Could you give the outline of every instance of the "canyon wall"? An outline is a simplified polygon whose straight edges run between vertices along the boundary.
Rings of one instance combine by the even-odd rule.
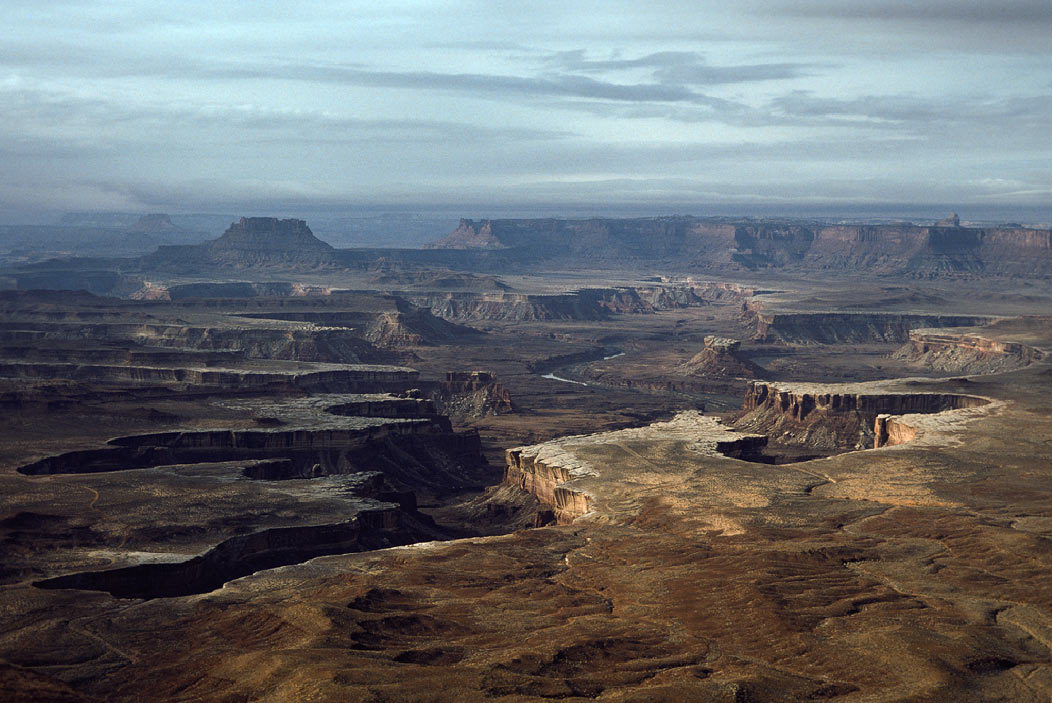
[[[529,448],[516,448],[507,450],[504,483],[518,488],[533,495],[542,503],[550,507],[558,524],[569,524],[589,511],[589,499],[587,494],[563,485],[573,478],[572,468],[562,465],[557,461],[542,459],[540,453]]]
[[[889,432],[887,420],[878,425],[877,416],[938,413],[948,410],[986,406],[989,401],[981,397],[952,393],[882,391],[871,384],[819,384],[749,382],[742,407],[742,414],[733,424],[737,429],[767,434],[778,443],[799,445],[833,451],[877,447],[877,432]],[[901,438],[908,432],[899,427],[897,436]]]
[[[925,329],[914,329],[909,332],[909,340],[891,356],[926,369],[956,373],[993,373],[1020,368],[1045,358],[1045,353],[1035,347],[1020,343],[993,339],[974,332]]]
[[[756,312],[756,332],[754,339],[764,342],[781,342],[797,344],[851,344],[877,342],[907,342],[911,329],[924,328],[979,326],[987,324],[994,318],[971,315],[916,314],[910,313],[796,312],[765,312],[761,310]]]
[[[595,457],[595,452],[613,446],[635,458],[641,458],[632,446],[644,447],[654,442],[674,442],[685,453],[712,458],[751,454],[767,443],[763,436],[738,432],[727,427],[717,418],[702,415],[696,411],[684,411],[667,421],[654,423],[645,426],[586,435],[567,436],[546,442],[507,450],[504,483],[530,493],[550,508],[558,524],[569,524],[593,511],[604,509],[595,497],[608,488],[627,477],[607,462]],[[662,466],[644,461],[617,466],[637,482],[636,470],[646,474],[661,473]]]
[[[460,321],[506,320],[511,321],[563,320],[581,319],[586,320],[601,319],[611,314],[642,313],[706,306],[716,301],[739,300],[753,291],[731,284],[699,283],[586,289],[556,294],[520,294],[504,292],[399,293],[415,304],[428,308],[436,315],[449,320]]]
[[[230,430],[166,432],[115,438],[104,448],[76,450],[44,458],[17,468],[20,473],[28,475],[111,472],[179,465],[224,462],[249,462],[243,472],[246,477],[280,480],[351,474],[367,470],[378,471],[398,490],[425,489],[439,493],[480,486],[486,470],[477,432],[453,432],[448,419],[442,416],[392,418],[375,415],[371,417],[332,418],[324,429],[291,426],[268,430]]]

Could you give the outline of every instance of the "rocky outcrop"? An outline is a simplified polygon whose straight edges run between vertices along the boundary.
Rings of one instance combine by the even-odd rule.
[[[886,419],[882,424],[877,422],[878,416],[939,413],[943,411],[986,406],[990,401],[985,398],[954,393],[918,392],[899,392],[885,389],[880,384],[802,384],[762,382],[749,382],[742,406],[743,414],[733,423],[736,428],[752,432],[762,432],[781,444],[798,445],[831,451],[869,448],[880,445],[879,433],[888,432]]]
[[[782,342],[796,344],[850,344],[880,342],[893,342],[902,343],[908,341],[910,330],[920,328],[975,326],[988,324],[995,318],[971,315],[954,315],[898,313],[802,312],[766,312],[762,311],[756,312],[756,333],[753,338],[762,342]]]
[[[589,496],[584,492],[564,486],[576,476],[572,461],[564,461],[562,457],[542,457],[542,451],[533,452],[527,449],[517,448],[507,450],[504,482],[533,495],[543,504],[551,507],[555,520],[560,524],[569,524],[589,511]]]
[[[491,221],[485,220],[477,223],[472,220],[462,218],[457,228],[437,243],[425,245],[425,248],[454,249],[502,249],[508,246],[494,235]]]
[[[695,410],[678,413],[671,421],[654,423],[643,427],[586,435],[573,435],[534,445],[507,449],[504,483],[533,494],[541,503],[550,507],[558,524],[569,524],[591,512],[595,498],[590,486],[594,481],[606,489],[618,480],[603,464],[590,457],[595,448],[618,447],[635,457],[634,452],[624,446],[638,442],[678,442],[683,449],[701,456],[716,457],[751,453],[767,441],[763,436],[736,432],[724,426],[718,418],[704,416]]]
[[[705,348],[681,367],[682,371],[690,375],[707,376],[717,376],[743,378],[751,378],[763,373],[763,369],[749,360],[740,356],[739,351],[741,342],[737,340],[709,335],[704,338]]]
[[[448,372],[444,381],[436,385],[429,393],[429,397],[441,413],[454,419],[459,420],[511,413],[515,412],[510,393],[491,373],[480,371],[470,372]]]
[[[931,370],[955,373],[994,373],[1021,368],[1044,358],[1045,354],[1039,349],[1022,343],[996,340],[974,332],[945,330],[916,329],[909,332],[909,342],[891,355],[912,365]]]
[[[314,236],[304,220],[292,219],[279,220],[275,218],[259,217],[247,218],[243,217],[216,240],[204,245],[217,262],[227,262],[236,266],[240,266],[279,261],[320,262],[329,261],[334,248]]]
[[[917,436],[917,428],[903,420],[892,415],[882,414],[875,417],[874,432],[874,448],[904,444],[914,440]]]

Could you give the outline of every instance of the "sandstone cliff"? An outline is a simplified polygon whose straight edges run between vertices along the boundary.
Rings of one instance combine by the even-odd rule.
[[[719,419],[702,415],[695,410],[677,413],[673,419],[641,427],[587,435],[568,436],[539,444],[507,449],[504,482],[534,495],[541,503],[550,506],[557,523],[568,524],[587,515],[596,507],[593,488],[611,493],[618,493],[618,481],[624,477],[614,472],[609,464],[602,460],[604,451],[612,449],[639,458],[632,445],[644,446],[656,442],[676,443],[681,451],[697,457],[725,457],[753,449],[767,441],[763,436],[738,432],[724,426]],[[660,466],[644,462],[643,472],[660,472]],[[632,484],[639,481],[638,476],[631,476]]]
[[[750,382],[742,406],[743,414],[734,422],[734,426],[745,431],[765,433],[780,443],[833,451],[870,448],[881,445],[880,434],[887,432],[886,426],[877,422],[878,416],[938,413],[949,410],[987,406],[989,399],[957,393],[901,392],[886,388],[879,383],[861,384],[814,384],[758,382]]]

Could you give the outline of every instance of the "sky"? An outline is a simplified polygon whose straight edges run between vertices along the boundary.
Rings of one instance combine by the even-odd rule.
[[[511,209],[622,208],[697,214],[747,213],[751,208],[791,212],[953,205],[961,211],[1052,212],[1052,3],[1047,0],[694,0],[537,2],[496,0],[359,2],[2,0],[0,15],[0,222],[44,221],[66,211],[293,213],[328,209],[446,207],[472,217]]]

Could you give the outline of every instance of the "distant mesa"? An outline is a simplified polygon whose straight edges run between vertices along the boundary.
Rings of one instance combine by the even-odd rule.
[[[303,220],[253,217],[241,219],[230,226],[218,239],[191,246],[162,246],[156,252],[140,260],[147,270],[189,270],[202,266],[214,266],[239,269],[264,267],[306,269],[335,267],[339,263],[336,251],[331,245],[318,239]]]
[[[330,252],[334,251],[333,247],[317,238],[312,232],[304,220],[258,217],[242,218],[237,223],[233,223],[221,237],[207,245],[212,249],[218,251],[249,249],[256,251],[289,252],[303,251]]]
[[[128,227],[128,232],[151,233],[158,233],[181,232],[185,230],[172,222],[169,215],[165,214],[148,214],[140,217],[135,223]]]
[[[482,220],[477,223],[469,219],[461,219],[458,228],[439,241],[425,246],[425,248],[438,249],[501,249],[508,246],[494,235],[491,220]]]
[[[461,220],[456,230],[430,245],[429,249],[461,250],[460,257],[472,249],[477,261],[531,263],[561,259],[600,268],[625,266],[626,262],[643,262],[686,270],[775,269],[806,271],[860,271],[924,278],[966,275],[1052,276],[1052,232],[1049,228],[963,227],[956,212],[934,225],[886,224],[836,224],[798,219],[704,218],[686,216],[568,219],[557,218]]]
[[[243,218],[231,225],[221,237],[203,245],[214,263],[243,267],[279,264],[294,264],[300,266],[328,266],[334,263],[334,247],[316,238],[304,220],[257,217]]]

